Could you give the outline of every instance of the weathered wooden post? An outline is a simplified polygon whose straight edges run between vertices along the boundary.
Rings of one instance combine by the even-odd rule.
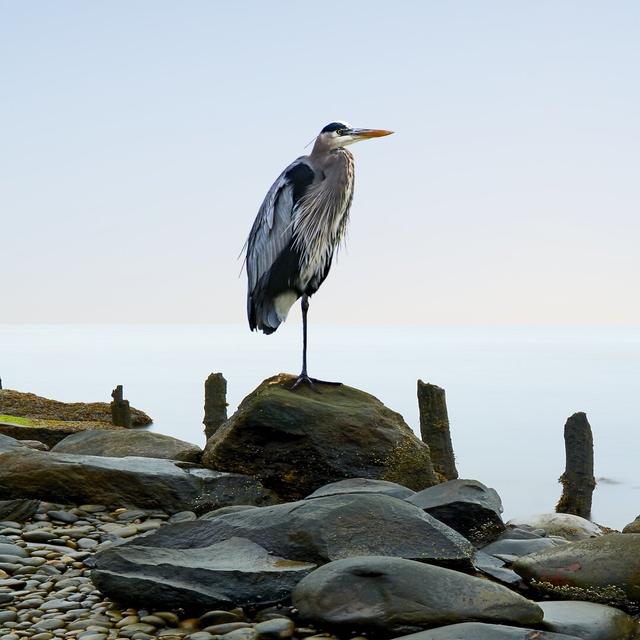
[[[417,390],[420,418],[420,429],[422,441],[429,445],[433,466],[437,476],[442,482],[458,478],[458,474],[455,464],[455,458],[451,441],[449,420],[446,402],[445,390],[435,385],[418,380],[417,385]]]
[[[584,412],[578,412],[569,417],[564,428],[566,463],[565,471],[558,481],[563,485],[563,493],[556,507],[556,512],[574,514],[589,519],[591,514],[592,496],[596,483],[594,475],[594,462],[593,439],[591,427]]]
[[[112,401],[110,406],[111,408],[112,423],[117,426],[131,428],[131,416],[130,405],[128,400],[123,399],[123,385],[119,385],[111,392]]]
[[[205,425],[205,435],[208,440],[219,428],[227,419],[227,404],[226,400],[227,382],[221,373],[211,373],[205,382],[205,391],[204,414],[203,424]]]

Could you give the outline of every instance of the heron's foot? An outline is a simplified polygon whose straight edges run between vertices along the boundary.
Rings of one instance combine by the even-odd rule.
[[[340,382],[325,381],[309,377],[306,373],[302,373],[295,381],[291,387],[290,386],[290,391],[294,391],[303,384],[308,384],[311,389],[317,393],[321,393],[320,389],[315,385],[322,385],[339,386],[343,384]]]

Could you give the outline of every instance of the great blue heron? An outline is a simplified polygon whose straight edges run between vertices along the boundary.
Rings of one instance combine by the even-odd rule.
[[[313,383],[321,381],[309,377],[307,371],[307,316],[310,296],[316,292],[328,274],[334,253],[343,238],[353,196],[354,174],[354,158],[345,146],[361,140],[389,135],[392,131],[354,128],[344,122],[332,122],[323,128],[317,137],[310,155],[300,157],[287,167],[270,188],[259,210],[246,244],[246,267],[248,279],[247,313],[251,330],[259,329],[266,334],[273,333],[286,318],[291,307],[300,297],[303,323],[303,356],[301,373],[291,388],[295,390],[303,381],[313,387]]]

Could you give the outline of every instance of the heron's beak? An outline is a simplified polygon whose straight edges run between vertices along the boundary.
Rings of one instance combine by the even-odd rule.
[[[391,135],[394,131],[376,129],[353,128],[348,131],[347,134],[352,136],[357,139],[361,140],[365,139],[381,137]]]

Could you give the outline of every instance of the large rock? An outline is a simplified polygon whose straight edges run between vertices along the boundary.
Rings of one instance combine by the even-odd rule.
[[[275,502],[273,494],[264,489],[257,480],[237,474],[223,473],[162,459],[138,457],[115,458],[43,452],[23,446],[5,445],[0,440],[0,499],[30,498],[62,503],[99,504],[163,509],[171,512],[184,510],[204,496],[217,507],[233,504],[269,504]]]
[[[457,624],[403,636],[393,640],[582,640],[576,636],[516,627],[482,623],[471,622]]]
[[[282,374],[267,380],[243,400],[236,413],[208,440],[202,462],[211,468],[256,476],[268,487],[285,499],[300,499],[326,484],[351,477],[379,479],[396,482],[413,490],[420,490],[436,483],[427,445],[419,441],[400,416],[386,407],[375,397],[345,385],[320,387],[321,394],[304,386],[291,393],[289,389],[295,378]]]
[[[633,640],[637,638],[636,634],[640,629],[636,620],[618,609],[600,604],[577,601],[548,601],[539,603],[544,613],[543,626],[550,631],[578,636],[584,640]]]
[[[371,493],[382,494],[401,499],[405,499],[416,494],[415,492],[399,484],[387,481],[362,478],[351,478],[331,483],[319,488],[307,497],[307,499],[352,493]]]
[[[640,533],[640,515],[635,520],[626,525],[623,529],[623,533]]]
[[[470,558],[474,548],[457,533],[414,507],[400,500],[382,495],[365,495],[352,494],[327,497],[230,513],[212,518],[164,526],[151,534],[125,543],[121,548],[141,548],[145,555],[149,550],[200,549],[237,537],[249,540],[275,555],[292,560],[319,564],[356,555],[383,555],[401,557],[471,569]],[[96,567],[101,568],[108,561],[112,550],[107,548],[96,555]],[[134,550],[125,576],[137,576]]]
[[[535,581],[537,587],[550,593],[557,593],[563,597],[570,593],[575,599],[593,600],[603,602],[623,602],[625,598],[634,601],[640,600],[640,534],[611,533],[600,537],[569,543],[537,552],[520,558],[513,564],[513,569],[527,581]]]
[[[228,540],[194,548],[163,548],[120,545],[100,554],[98,565],[91,573],[91,579],[101,591],[117,601],[132,605],[195,609],[259,605],[264,606],[288,599],[294,586],[314,568],[314,564],[293,561],[273,555],[254,543],[242,538],[232,538]]]
[[[172,437],[148,431],[121,430],[117,431],[95,430],[86,430],[68,436],[53,447],[53,452],[115,457],[133,456],[168,459],[189,462],[198,462],[202,454],[200,447]]]
[[[301,581],[293,591],[292,600],[302,619],[324,627],[362,630],[385,633],[407,633],[431,626],[468,621],[509,622],[519,624],[535,624],[541,622],[543,615],[539,606],[506,588],[486,580],[443,568],[398,558],[369,556],[351,558],[333,562],[317,569]]]
[[[496,491],[475,480],[455,479],[423,490],[408,498],[407,501],[418,506],[431,515],[459,532],[475,544],[480,545],[489,543],[506,529],[501,517],[503,509],[499,495]]]
[[[573,541],[602,536],[604,532],[600,526],[584,518],[573,514],[563,513],[547,513],[512,519],[507,522],[507,526],[520,527],[529,527],[544,530],[547,535],[554,536],[558,536],[570,541]]]

